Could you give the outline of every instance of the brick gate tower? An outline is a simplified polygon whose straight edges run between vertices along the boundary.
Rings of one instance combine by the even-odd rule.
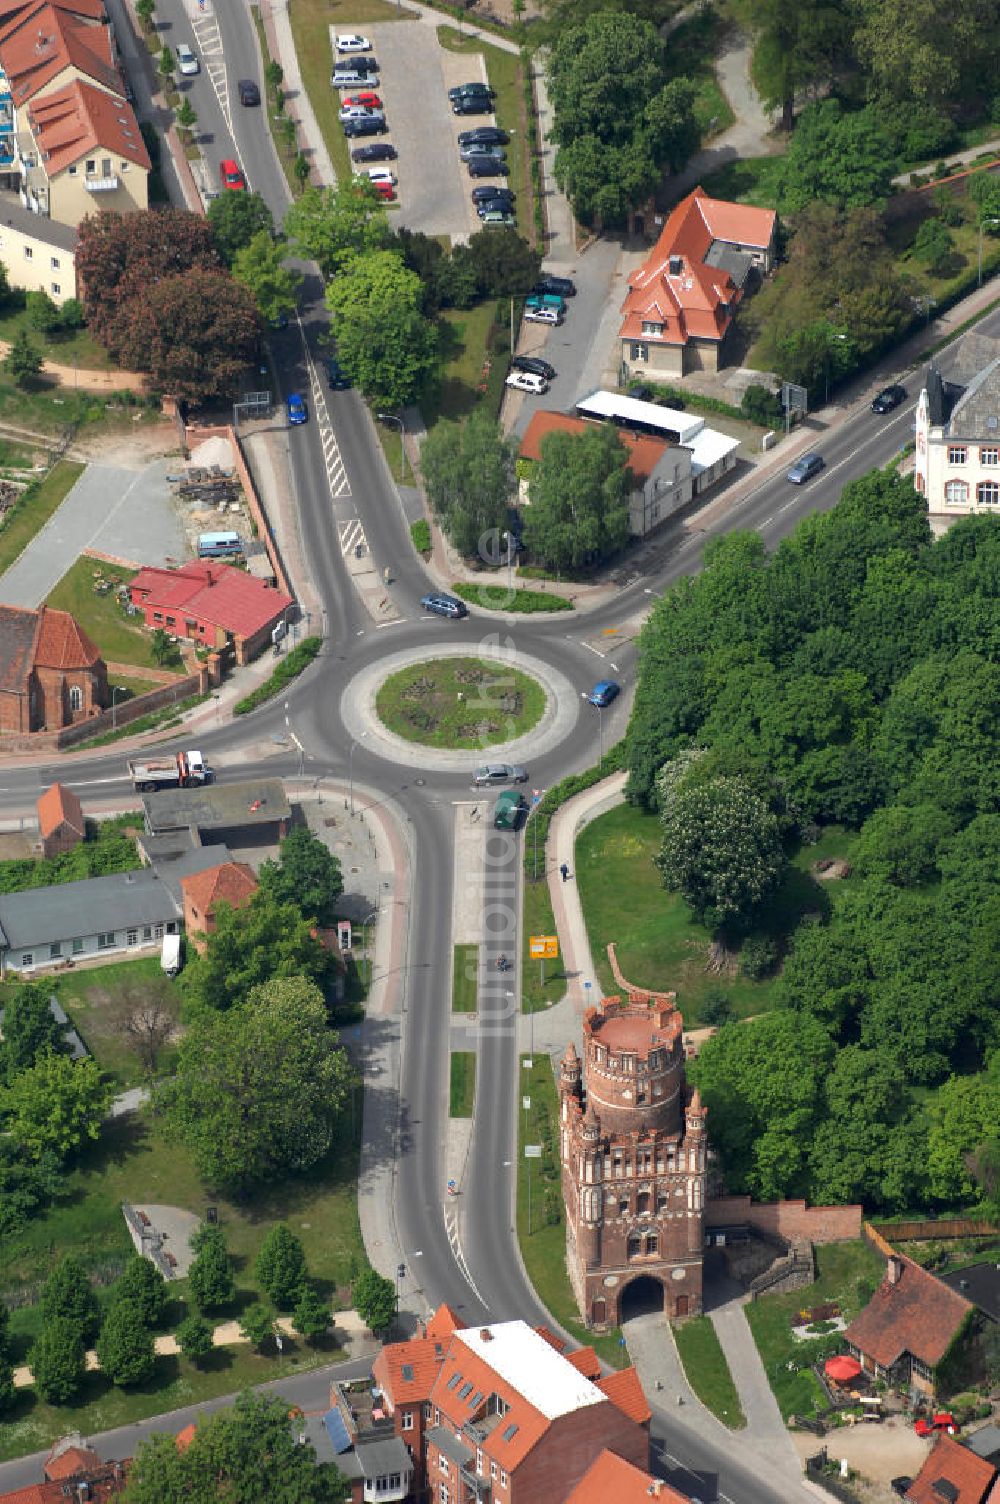
[[[619,1323],[623,1293],[641,1277],[662,1287],[664,1311],[671,1317],[701,1312],[703,1229],[706,1171],[706,1114],[697,1091],[686,1098],[682,1021],[673,993],[653,993],[633,987],[621,976],[613,944],[607,949],[613,973],[624,996],[611,996],[588,1010],[583,1023],[583,1063],[571,1041],[561,1063],[559,1090],[562,1184],[567,1223],[567,1260],[583,1319],[600,1328]]]

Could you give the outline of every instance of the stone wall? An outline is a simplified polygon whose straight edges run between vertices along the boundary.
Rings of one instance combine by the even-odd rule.
[[[63,750],[106,732],[126,726],[133,721],[174,701],[179,702],[196,694],[207,694],[210,687],[210,676],[207,668],[202,667],[192,674],[182,678],[172,677],[171,682],[134,699],[118,704],[113,712],[109,709],[83,722],[54,731],[20,735],[4,735],[0,741],[0,749],[6,754],[21,752],[45,753]]]
[[[862,1235],[862,1209],[861,1205],[810,1207],[801,1199],[760,1204],[752,1202],[750,1196],[729,1196],[708,1199],[705,1210],[705,1228],[747,1224],[765,1237],[791,1243],[800,1238],[816,1244],[855,1240]]]

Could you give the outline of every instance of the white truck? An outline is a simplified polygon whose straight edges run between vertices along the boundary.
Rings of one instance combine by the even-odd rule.
[[[181,938],[179,934],[164,934],[162,942],[160,964],[163,971],[169,978],[177,975],[181,967],[180,952]]]
[[[211,782],[212,774],[200,751],[190,750],[161,756],[127,762],[127,766],[134,786],[137,790],[146,792],[177,787],[184,788]]]

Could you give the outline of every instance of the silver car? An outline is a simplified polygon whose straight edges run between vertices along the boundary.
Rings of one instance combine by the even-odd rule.
[[[494,144],[485,144],[478,141],[460,145],[460,160],[466,162],[475,157],[492,156],[498,160],[506,160],[506,152],[502,146]]]
[[[528,779],[528,772],[523,766],[503,764],[489,764],[477,769],[474,775],[474,783],[476,787],[492,786],[508,783],[526,783]]]

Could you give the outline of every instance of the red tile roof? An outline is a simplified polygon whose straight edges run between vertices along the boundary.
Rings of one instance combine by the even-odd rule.
[[[32,666],[34,646],[39,626],[37,611],[0,605],[0,691],[18,693],[26,689],[26,680]]]
[[[101,1469],[103,1465],[102,1460],[96,1452],[89,1448],[71,1446],[53,1456],[51,1452],[44,1466],[45,1477],[50,1480],[60,1480],[69,1478],[79,1474]]]
[[[566,1360],[582,1374],[600,1387],[600,1363],[595,1352],[592,1347],[586,1347],[566,1354]]]
[[[82,837],[85,833],[85,819],[79,797],[72,791],[57,782],[48,787],[36,803],[40,834],[45,837],[51,834],[63,823],[67,824]]]
[[[373,1376],[394,1409],[428,1400],[442,1366],[447,1338],[443,1335],[438,1337],[417,1338],[383,1347],[373,1363]]]
[[[115,65],[110,28],[85,11],[46,0],[42,3],[23,7],[20,14],[0,16],[0,60],[9,79],[15,105],[23,105],[70,68],[115,94],[121,91],[121,78]]]
[[[997,1474],[996,1468],[947,1435],[942,1435],[938,1439],[920,1471],[904,1496],[910,1504],[983,1504]],[[950,1483],[956,1492],[945,1494],[936,1490],[936,1484],[942,1481]]]
[[[683,1495],[609,1450],[603,1450],[565,1499],[564,1504],[613,1504],[650,1504],[651,1499],[662,1504],[690,1504],[689,1496]]]
[[[464,1324],[451,1307],[446,1304],[441,1304],[437,1309],[427,1324],[425,1330],[427,1336],[441,1337],[450,1335],[453,1331],[462,1329]]]
[[[187,616],[212,623],[239,638],[249,638],[281,617],[293,604],[292,599],[238,568],[217,562],[193,561],[173,571],[150,567],[142,569],[130,583],[132,603],[164,611],[183,610]]]
[[[576,417],[543,410],[535,410],[522,438],[519,454],[521,458],[535,461],[540,458],[542,441],[552,432],[563,432],[575,436],[592,430],[595,424]],[[670,446],[666,441],[619,430],[619,436],[629,452],[629,467],[638,485],[644,485]]]
[[[49,179],[94,152],[102,151],[111,154],[113,172],[117,173],[122,158],[149,172],[150,161],[133,109],[124,98],[104,91],[87,82],[76,80],[65,87],[35,100],[29,109],[29,122]]]
[[[727,271],[704,264],[715,240],[764,248],[770,244],[776,220],[774,211],[734,204],[708,198],[699,186],[673,209],[649,258],[629,279],[629,290],[622,305],[623,319],[619,337],[670,345],[684,345],[691,337],[721,341],[732,318],[732,309],[743,295]],[[663,325],[660,334],[642,330],[643,322]],[[671,272],[671,258],[676,258],[679,268]]]
[[[844,1335],[849,1344],[883,1368],[890,1368],[906,1351],[933,1369],[940,1362],[965,1318],[974,1308],[968,1301],[905,1256],[894,1253],[888,1264],[886,1275],[869,1303],[846,1329]],[[892,1274],[894,1265],[898,1268],[898,1278],[893,1282]]]
[[[189,1423],[175,1436],[175,1445],[178,1452],[183,1453],[189,1448],[196,1434],[196,1427],[193,1423]]]
[[[252,868],[247,863],[230,861],[181,878],[180,886],[185,898],[203,915],[209,913],[217,904],[225,902],[235,909],[245,905],[258,889],[259,885]]]
[[[511,1474],[549,1429],[551,1421],[466,1344],[453,1341],[450,1345],[431,1394],[432,1403],[460,1430],[475,1411],[470,1408],[476,1395],[483,1397],[495,1394],[504,1402],[504,1426],[491,1432],[482,1450],[503,1469]],[[449,1389],[448,1384],[458,1374],[463,1380],[462,1385]],[[458,1398],[458,1388],[465,1388],[466,1383],[472,1387],[464,1399]]]
[[[99,1463],[96,1468],[86,1468],[71,1475],[61,1475],[48,1481],[32,1484],[8,1493],[0,1494],[0,1504],[66,1504],[67,1497],[76,1500],[77,1496],[73,1489],[67,1496],[68,1478],[71,1476],[80,1482],[86,1481],[89,1485],[88,1498],[91,1504],[106,1504],[121,1497],[126,1485],[127,1463],[120,1465]]]
[[[52,669],[67,670],[94,666],[100,659],[100,653],[86,632],[68,612],[42,606],[39,613],[41,618],[40,628],[33,659],[35,665]]]
[[[651,1418],[651,1412],[635,1367],[631,1367],[610,1374],[595,1381],[599,1389],[627,1416],[641,1425],[647,1424]]]

